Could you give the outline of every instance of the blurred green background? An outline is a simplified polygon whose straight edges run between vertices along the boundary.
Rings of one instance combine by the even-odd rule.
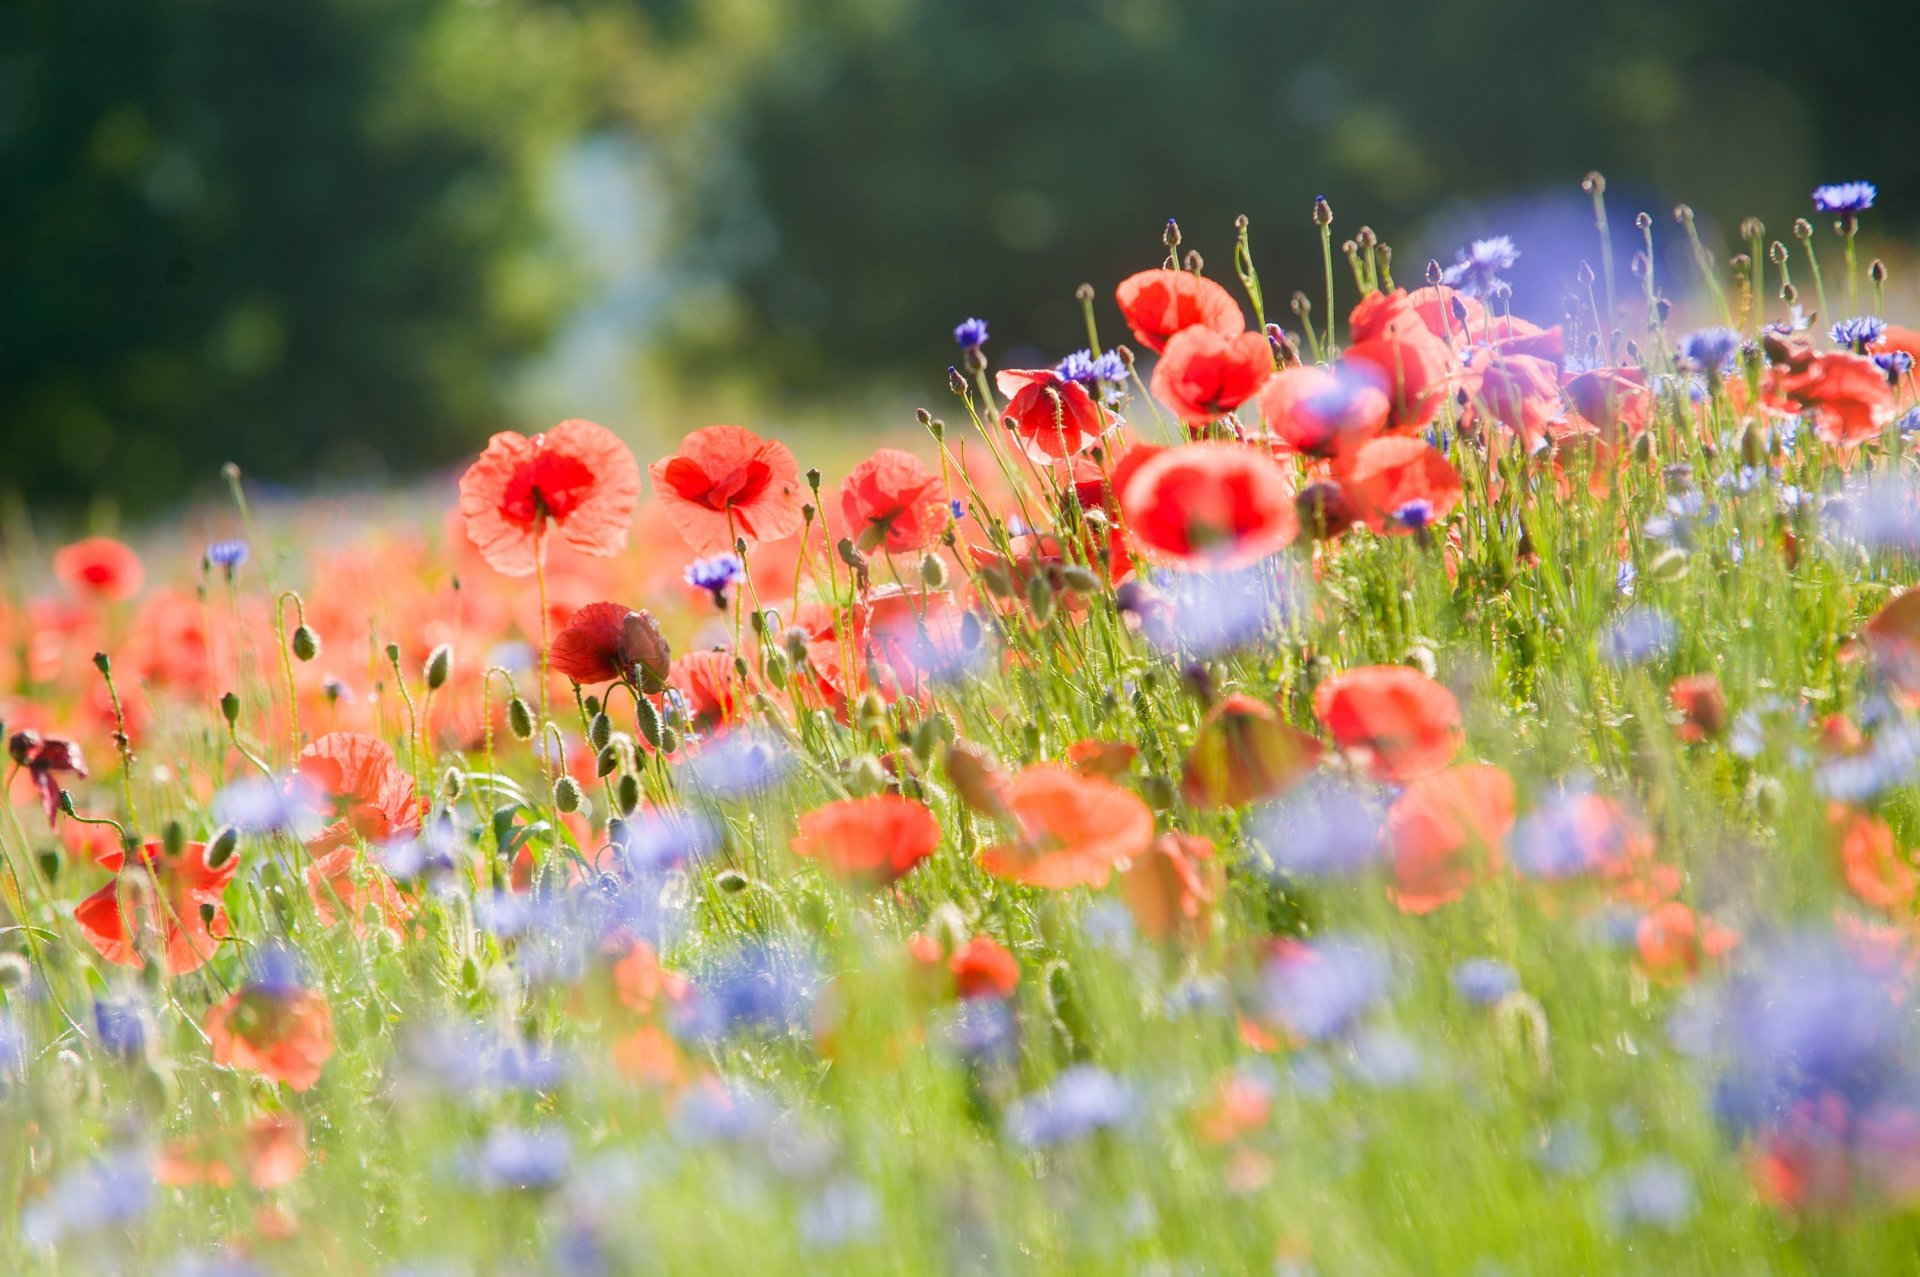
[[[649,442],[726,412],[769,426],[808,412],[877,421],[890,397],[939,404],[954,322],[978,314],[993,322],[995,355],[1052,359],[1085,341],[1071,291],[1157,262],[1166,217],[1224,274],[1235,214],[1250,214],[1262,275],[1279,298],[1320,278],[1310,202],[1325,193],[1342,238],[1366,222],[1392,243],[1403,282],[1474,235],[1511,233],[1523,251],[1515,303],[1550,318],[1594,234],[1577,181],[1591,167],[1607,172],[1623,263],[1634,211],[1648,208],[1667,237],[1676,199],[1696,206],[1710,241],[1750,212],[1783,237],[1814,183],[1863,177],[1882,186],[1870,233],[1908,233],[1920,188],[1901,76],[1889,72],[1916,43],[1905,7],[1661,0],[1304,3],[1267,0],[11,0],[0,16],[0,488],[44,510],[106,495],[136,513],[177,504],[232,458],[259,477],[295,485],[404,475],[459,459],[494,430],[586,414]]]

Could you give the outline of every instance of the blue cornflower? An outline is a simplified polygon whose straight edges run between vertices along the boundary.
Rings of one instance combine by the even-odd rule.
[[[95,1040],[106,1054],[123,1061],[136,1060],[145,1054],[152,1030],[150,1013],[140,1004],[131,1000],[107,999],[95,1001],[92,1006]]]
[[[294,951],[275,942],[257,946],[250,958],[246,990],[273,998],[290,998],[304,991],[306,987],[301,960]]]
[[[689,995],[675,1011],[671,1026],[681,1038],[706,1043],[717,1041],[736,1031],[775,1034],[805,1032],[821,978],[811,958],[790,946],[764,942],[744,945],[720,958],[694,977],[689,986]]]
[[[1016,1102],[1009,1110],[1006,1123],[1010,1137],[1025,1148],[1044,1148],[1075,1142],[1097,1132],[1121,1127],[1132,1117],[1136,1100],[1130,1088],[1106,1071],[1091,1065],[1078,1065],[1061,1072],[1046,1089]]]
[[[952,1051],[970,1062],[981,1064],[1010,1060],[1018,1054],[1018,1020],[1002,999],[969,999],[962,1002],[944,1017],[941,1027],[941,1038]]]
[[[726,603],[725,590],[744,574],[744,563],[736,554],[726,553],[696,560],[686,568],[684,578],[687,584],[708,591],[712,596],[717,607],[725,608]]]
[[[1378,797],[1348,781],[1321,776],[1303,785],[1254,817],[1253,838],[1278,871],[1297,877],[1347,876],[1363,872],[1378,860],[1382,851],[1379,833],[1384,817]]]
[[[1473,1006],[1487,1006],[1495,1004],[1519,987],[1519,977],[1511,967],[1500,961],[1488,958],[1474,958],[1462,961],[1453,968],[1450,978],[1456,993],[1464,1000]]]
[[[957,325],[953,332],[954,341],[965,351],[972,352],[984,346],[989,339],[988,322],[978,318],[970,318]]]
[[[214,542],[206,549],[205,556],[208,563],[225,569],[229,573],[247,561],[249,554],[249,546],[245,540],[227,539]]]
[[[1520,253],[1509,236],[1497,236],[1486,239],[1474,240],[1468,248],[1457,251],[1455,264],[1443,271],[1442,282],[1468,296],[1478,297],[1491,292],[1499,281],[1498,273],[1513,267]]]
[[[1872,182],[1853,181],[1817,186],[1812,193],[1813,204],[1817,212],[1835,214],[1850,219],[1872,207],[1877,195],[1877,187]]]
[[[571,1143],[564,1131],[553,1125],[532,1129],[502,1125],[491,1132],[474,1157],[470,1175],[480,1186],[493,1190],[543,1190],[553,1188],[565,1180],[571,1167],[572,1155]]]
[[[1684,363],[1688,366],[1711,375],[1723,375],[1731,371],[1741,344],[1740,334],[1729,328],[1718,327],[1699,330],[1682,338],[1680,354]]]
[[[69,1233],[90,1233],[130,1226],[146,1214],[154,1199],[154,1181],[148,1158],[132,1150],[121,1150],[60,1176],[48,1193],[25,1208],[21,1216],[21,1233],[38,1248],[53,1248]]]
[[[1405,1034],[1393,1029],[1375,1027],[1361,1030],[1347,1043],[1351,1053],[1346,1062],[1347,1070],[1358,1082],[1378,1089],[1406,1086],[1418,1080],[1424,1069],[1424,1058],[1416,1043]]]
[[[1069,353],[1055,368],[1055,373],[1064,380],[1077,382],[1091,393],[1099,395],[1108,402],[1115,402],[1124,392],[1124,383],[1128,376],[1127,366],[1116,351],[1108,351],[1097,356],[1088,348]]]
[[[850,1176],[842,1176],[829,1182],[810,1200],[799,1209],[797,1220],[803,1242],[809,1250],[832,1249],[871,1238],[880,1228],[882,1216],[879,1200],[867,1184]]]
[[[1870,356],[1874,362],[1891,381],[1898,382],[1912,371],[1914,362],[1911,353],[1896,350],[1877,352]],[[1916,420],[1915,412],[1911,410],[1897,423],[1903,433],[1911,431]]]
[[[1599,654],[1605,662],[1616,667],[1646,663],[1663,655],[1670,649],[1675,637],[1675,625],[1662,611],[1650,606],[1636,606],[1625,611],[1599,638]]]
[[[1425,531],[1431,523],[1434,516],[1434,508],[1431,501],[1417,498],[1404,504],[1393,512],[1394,520],[1417,534]]]
[[[1265,1014],[1305,1038],[1317,1041],[1342,1036],[1352,1028],[1360,1017],[1388,995],[1392,973],[1387,955],[1376,943],[1362,938],[1334,936],[1290,948],[1269,961],[1262,976]]]
[[[779,783],[793,766],[791,751],[777,736],[749,729],[742,729],[711,736],[677,768],[679,777],[690,786],[708,796],[721,799],[739,798],[762,792]]]
[[[1880,340],[1885,334],[1886,322],[1877,316],[1857,316],[1835,322],[1831,329],[1831,337],[1836,346],[1850,348],[1856,353],[1865,353],[1866,347]]]
[[[964,517],[966,513],[966,505],[962,498],[952,498],[949,502],[951,517],[956,521]]]
[[[1694,1212],[1696,1197],[1692,1176],[1678,1162],[1666,1157],[1650,1157],[1609,1177],[1601,1190],[1604,1213],[1611,1228],[1617,1231],[1640,1227],[1651,1227],[1673,1232],[1684,1226]]]

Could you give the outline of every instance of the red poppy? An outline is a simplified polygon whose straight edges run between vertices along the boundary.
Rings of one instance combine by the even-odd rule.
[[[1041,764],[1025,769],[1006,786],[1005,799],[1016,830],[1016,841],[984,850],[980,857],[983,867],[998,876],[1037,887],[1064,888],[1081,885],[1099,888],[1107,883],[1116,864],[1144,852],[1153,839],[1154,814],[1137,795],[1107,781],[1083,776],[1058,764]]]
[[[1006,798],[1011,783],[991,755],[982,747],[966,740],[957,740],[947,748],[944,761],[948,780],[956,794],[967,807],[982,815],[1000,817],[1008,815]]]
[[[179,1187],[203,1184],[218,1187],[232,1186],[236,1162],[252,1188],[263,1192],[287,1186],[297,1178],[308,1162],[304,1123],[298,1117],[284,1114],[265,1114],[250,1121],[243,1130],[212,1137],[203,1136],[172,1141],[161,1148],[155,1159],[154,1178],[163,1185]]]
[[[609,557],[626,546],[629,526],[641,489],[638,467],[630,450],[616,435],[591,421],[565,420],[543,434],[529,438],[511,431],[497,433],[460,481],[460,508],[469,538],[487,564],[505,575],[520,576],[534,572],[549,524],[568,547],[590,556]]]
[[[1199,325],[1229,338],[1246,330],[1246,321],[1236,301],[1223,286],[1190,271],[1163,268],[1139,272],[1122,281],[1116,289],[1116,300],[1135,339],[1156,353],[1165,350],[1171,336]]]
[[[1393,785],[1444,769],[1464,745],[1464,735],[1459,708],[1450,690],[1415,669],[1401,666],[1366,666],[1335,675],[1314,690],[1314,712],[1339,746],[1362,764],[1375,779]]]
[[[53,563],[55,574],[64,582],[81,592],[101,599],[117,601],[127,599],[138,593],[144,580],[143,566],[137,554],[130,547],[112,538],[94,535],[64,547],[55,553]]]
[[[551,667],[580,685],[590,685],[618,680],[644,686],[648,691],[658,691],[664,684],[671,667],[670,649],[650,611],[637,611],[613,602],[594,602],[576,611],[550,644]]]
[[[1164,450],[1137,469],[1120,498],[1130,532],[1143,545],[1179,561],[1223,567],[1245,566],[1288,546],[1299,530],[1291,480],[1284,466],[1267,453],[1230,442],[1201,442]]]
[[[1838,827],[1838,856],[1844,881],[1849,891],[1866,905],[1889,911],[1903,908],[1914,901],[1920,882],[1911,863],[1898,849],[1893,832],[1886,822],[1873,815],[1836,806],[1829,817]]]
[[[294,767],[316,808],[337,822],[308,842],[308,850],[317,856],[350,844],[355,837],[379,844],[409,837],[417,832],[427,804],[417,797],[411,777],[399,766],[391,747],[379,738],[358,732],[334,732],[318,737],[303,749]]]
[[[1217,808],[1236,807],[1277,797],[1303,779],[1318,765],[1323,748],[1317,739],[1281,721],[1274,707],[1243,695],[1230,695],[1211,709],[1201,727],[1186,761],[1182,787],[1187,802],[1195,806]]]
[[[1110,422],[1103,410],[1080,382],[1066,379],[1051,369],[1032,370],[1002,370],[995,376],[999,391],[1010,399],[1002,420],[1031,458],[1040,462],[1073,456],[1106,431]]]
[[[1847,352],[1824,352],[1813,355],[1803,366],[1794,369],[1772,368],[1772,389],[1793,405],[1811,414],[1817,436],[1836,447],[1850,447],[1875,439],[1897,413],[1897,398],[1883,371],[1869,358]]]
[[[1483,348],[1476,352],[1467,371],[1459,379],[1460,393],[1469,407],[1462,421],[1499,424],[1521,439],[1529,451],[1537,447],[1566,415],[1557,365],[1538,357]]]
[[[1592,369],[1566,381],[1565,392],[1581,416],[1596,427],[1605,441],[1616,442],[1623,438],[1633,438],[1644,432],[1651,424],[1654,408],[1654,397],[1646,382],[1645,370],[1637,367]]]
[[[1389,436],[1373,440],[1357,450],[1343,483],[1363,521],[1376,531],[1389,535],[1421,534],[1444,519],[1462,497],[1462,480],[1446,456],[1416,436]]]
[[[1726,727],[1727,704],[1720,680],[1712,673],[1676,677],[1669,689],[1669,701],[1682,717],[1678,733],[1682,739],[1695,742],[1720,735]]]
[[[1668,983],[1681,983],[1696,975],[1705,959],[1718,958],[1731,951],[1739,941],[1738,933],[1697,915],[1686,905],[1677,901],[1669,901],[1658,905],[1643,915],[1636,929],[1636,948],[1642,965],[1653,978]]]
[[[1310,540],[1332,541],[1362,521],[1360,513],[1345,486],[1337,480],[1328,479],[1307,483],[1296,494],[1294,503],[1302,534]]]
[[[1485,855],[1488,869],[1501,864],[1500,846],[1515,821],[1515,789],[1511,778],[1503,769],[1485,764],[1470,763],[1413,780],[1389,809],[1386,828],[1395,879],[1388,895],[1405,913],[1424,914],[1461,898],[1476,880],[1471,854],[1477,850]]]
[[[55,827],[60,810],[58,774],[69,774],[85,780],[89,773],[77,743],[66,739],[41,736],[29,729],[14,734],[9,741],[9,752],[14,761],[26,770],[39,796],[50,827]]]
[[[1862,631],[1866,646],[1880,672],[1895,688],[1908,697],[1920,697],[1920,587],[1907,589],[1894,596],[1871,618]]]
[[[689,985],[684,977],[662,965],[655,949],[644,940],[635,940],[626,953],[613,964],[612,971],[616,993],[622,1003],[637,1014],[649,1015],[663,998],[670,1003],[679,1003],[684,999]]]
[[[745,713],[747,690],[739,675],[733,654],[725,651],[709,650],[689,653],[672,661],[668,684],[684,698],[689,719],[694,731],[704,734],[735,725]]]
[[[354,935],[364,937],[368,932],[367,912],[370,907],[377,911],[382,925],[397,932],[418,913],[417,899],[400,888],[383,870],[366,861],[358,847],[344,844],[316,856],[307,869],[309,894],[321,924],[331,926],[345,917]]]
[[[1273,370],[1273,354],[1264,334],[1249,332],[1227,337],[1209,328],[1195,326],[1173,335],[1152,374],[1151,387],[1154,396],[1174,409],[1189,426],[1203,426],[1235,409],[1258,393]]]
[[[947,964],[954,981],[955,993],[962,999],[1003,999],[1011,996],[1018,984],[1019,966],[1012,952],[989,936],[975,936],[955,949]]]
[[[1315,457],[1328,458],[1344,455],[1380,433],[1387,421],[1391,405],[1377,378],[1337,363],[1332,369],[1298,364],[1274,374],[1264,385],[1259,394],[1260,412],[1268,430],[1290,449]]]
[[[882,549],[890,553],[910,552],[932,546],[946,526],[950,515],[942,482],[917,456],[899,449],[882,448],[853,469],[841,488],[841,503],[848,534],[864,552]]]
[[[884,794],[827,803],[801,817],[792,848],[798,856],[816,861],[836,877],[865,885],[888,885],[903,876],[935,851],[941,837],[937,820],[924,804],[895,795]]]
[[[1133,859],[1121,876],[1121,892],[1140,932],[1157,942],[1178,937],[1190,939],[1204,938],[1210,928],[1213,910],[1225,889],[1224,871],[1215,859],[1212,841],[1199,835],[1168,833],[1155,838],[1146,853]]]
[[[1357,372],[1363,366],[1375,376],[1390,402],[1389,428],[1410,429],[1428,424],[1439,411],[1456,361],[1452,348],[1430,328],[1404,291],[1370,293],[1350,314],[1351,342],[1343,357]]]
[[[753,542],[777,541],[794,534],[802,528],[802,492],[797,463],[789,447],[775,440],[765,440],[743,427],[716,424],[692,432],[683,439],[679,454],[654,462],[649,469],[659,499],[673,525],[696,554],[709,555],[734,551],[738,537]]]
[[[850,612],[854,642],[887,666],[902,684],[917,685],[920,680],[957,669],[966,660],[968,612],[959,607],[950,593],[891,585],[870,590]]]
[[[335,1048],[333,1024],[327,1000],[320,991],[303,988],[283,989],[249,985],[209,1009],[204,1026],[216,1065],[257,1073],[303,1092],[312,1087]]]
[[[1141,753],[1138,746],[1128,742],[1082,739],[1068,746],[1066,753],[1067,763],[1082,774],[1112,780],[1129,771]]]
[[[176,857],[167,855],[159,842],[151,842],[130,855],[122,851],[102,858],[100,866],[115,874],[114,879],[74,906],[74,920],[87,940],[111,964],[142,966],[144,941],[157,938],[165,972],[172,977],[196,970],[211,957],[230,926],[222,898],[238,867],[238,857],[231,855],[218,868],[207,865],[205,844],[187,843]]]

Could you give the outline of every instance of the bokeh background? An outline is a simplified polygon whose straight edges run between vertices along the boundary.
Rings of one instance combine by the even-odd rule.
[[[1581,175],[1606,172],[1622,264],[1634,247],[1633,212],[1654,212],[1663,256],[1674,246],[1673,203],[1691,203],[1715,252],[1749,213],[1783,239],[1815,182],[1865,178],[1882,187],[1869,236],[1906,236],[1920,207],[1920,167],[1901,67],[1917,43],[1907,7],[1870,0],[1809,8],[1773,0],[1474,0],[1325,3],[1255,0],[11,0],[0,16],[0,497],[16,508],[152,513],[194,498],[231,458],[259,479],[300,488],[403,478],[460,459],[496,428],[538,429],[565,415],[593,416],[646,446],[709,420],[874,431],[901,426],[915,402],[941,408],[954,322],[973,314],[992,321],[996,355],[1052,359],[1085,341],[1072,290],[1157,263],[1169,215],[1220,274],[1229,272],[1233,217],[1247,213],[1268,292],[1320,291],[1313,197],[1332,201],[1338,239],[1367,223],[1392,245],[1403,282],[1475,235],[1510,233],[1521,247],[1516,308],[1555,318],[1573,268],[1596,251]],[[1686,287],[1677,258],[1665,290]]]

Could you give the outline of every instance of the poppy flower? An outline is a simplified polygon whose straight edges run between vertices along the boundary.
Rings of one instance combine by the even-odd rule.
[[[1465,742],[1458,702],[1447,688],[1417,670],[1400,666],[1366,666],[1333,676],[1314,690],[1315,714],[1339,746],[1363,765],[1374,779],[1390,784],[1399,784],[1446,768]]]
[[[969,741],[957,740],[947,747],[944,759],[947,778],[957,795],[967,807],[982,815],[998,817],[1009,814],[1006,799],[1010,783],[1005,774],[985,749]]]
[[[664,1000],[677,1005],[685,999],[689,986],[685,978],[662,964],[654,947],[643,940],[635,940],[625,954],[613,964],[612,974],[617,995],[622,1003],[637,1014],[648,1015]]]
[[[1038,462],[1073,456],[1106,431],[1109,423],[1103,410],[1081,383],[1061,377],[1055,370],[1002,370],[995,376],[999,391],[1010,399],[1002,421],[1017,438],[1027,455]]]
[[[1231,412],[1258,393],[1273,370],[1273,354],[1264,334],[1249,332],[1227,337],[1207,327],[1191,327],[1172,336],[1152,374],[1151,387],[1154,396],[1175,410],[1189,426],[1203,426]]]
[[[1370,293],[1350,314],[1351,343],[1342,356],[1349,367],[1371,374],[1390,401],[1389,429],[1401,430],[1421,427],[1433,420],[1444,400],[1457,361],[1451,346],[1432,331],[1403,290]]]
[[[582,686],[622,680],[655,694],[663,688],[671,667],[671,650],[652,614],[644,609],[637,611],[613,602],[593,602],[575,612],[551,643],[549,658],[552,668]]]
[[[1884,820],[1867,813],[1837,808],[1830,815],[1838,830],[1838,857],[1845,885],[1854,896],[1871,907],[1891,911],[1908,906],[1915,898],[1920,882],[1910,861],[1898,850],[1893,832]]]
[[[180,1187],[203,1184],[218,1187],[233,1185],[236,1160],[248,1183],[257,1191],[269,1191],[291,1184],[306,1166],[308,1157],[304,1122],[289,1114],[264,1114],[250,1121],[243,1130],[220,1136],[204,1136],[172,1141],[162,1147],[155,1158],[154,1177],[162,1185]]]
[[[1360,512],[1344,485],[1337,480],[1325,479],[1306,484],[1296,493],[1294,503],[1302,534],[1312,541],[1332,541],[1362,521]]]
[[[1281,721],[1274,707],[1243,695],[1228,696],[1210,710],[1197,735],[1185,765],[1181,790],[1187,802],[1197,807],[1224,808],[1241,806],[1274,798],[1304,779],[1318,764],[1323,749],[1317,739]]]
[[[935,851],[941,837],[937,820],[924,804],[895,795],[884,794],[829,803],[801,816],[792,849],[801,857],[817,861],[838,879],[870,885],[888,885],[906,874]]]
[[[594,557],[609,557],[626,546],[629,525],[642,488],[637,464],[629,448],[612,432],[592,422],[578,419],[564,421],[532,439],[511,431],[496,433],[460,480],[460,509],[469,539],[489,566],[508,576],[526,576],[535,570],[549,526],[569,548]]]
[[[1120,877],[1121,893],[1141,933],[1158,942],[1177,937],[1203,939],[1210,927],[1212,912],[1224,889],[1224,871],[1215,859],[1212,841],[1202,836],[1180,833],[1165,833],[1154,839],[1146,853],[1133,859]]]
[[[1738,944],[1739,933],[1697,916],[1687,905],[1677,901],[1668,901],[1657,906],[1642,916],[1636,929],[1635,946],[1642,965],[1653,978],[1668,983],[1682,983],[1697,974],[1704,960],[1722,957]]]
[[[380,867],[369,864],[358,847],[344,844],[317,855],[307,869],[309,895],[322,925],[331,926],[345,917],[356,937],[364,937],[368,932],[367,912],[370,907],[376,910],[383,925],[397,932],[419,912],[416,899],[398,886]]]
[[[1895,688],[1908,697],[1920,697],[1920,588],[1909,588],[1894,596],[1871,618],[1862,631],[1866,646],[1880,672]]]
[[[1151,458],[1134,473],[1120,497],[1128,528],[1138,543],[1180,562],[1220,568],[1243,567],[1288,546],[1299,530],[1291,479],[1283,465],[1267,453],[1231,442],[1200,442],[1166,450]]]
[[[59,797],[61,788],[56,776],[66,774],[85,779],[90,775],[77,743],[61,738],[43,737],[37,732],[21,730],[8,739],[9,754],[13,761],[26,770],[39,796],[50,827],[56,826],[60,807]]]
[[[1833,446],[1847,448],[1875,439],[1897,413],[1897,398],[1883,371],[1868,357],[1845,352],[1818,352],[1799,370],[1772,369],[1772,388],[1792,404],[1812,416],[1816,435]]]
[[[329,1005],[322,993],[290,981],[256,979],[210,1009],[203,1026],[209,1040],[214,1064],[255,1073],[302,1091],[312,1088],[336,1048]]]
[[[1461,898],[1473,884],[1476,872],[1469,855],[1477,849],[1485,853],[1489,869],[1501,863],[1500,847],[1515,822],[1515,791],[1512,779],[1503,769],[1485,764],[1471,763],[1412,780],[1388,811],[1386,829],[1395,880],[1388,892],[1395,905],[1405,913],[1424,914]]]
[[[1068,763],[1082,774],[1111,780],[1125,774],[1141,754],[1138,746],[1128,742],[1083,739],[1068,746],[1066,756]]]
[[[851,611],[852,633],[857,645],[884,663],[903,684],[916,685],[922,677],[938,677],[960,671],[978,644],[977,621],[956,603],[951,593],[892,585],[869,590]]]
[[[658,496],[669,519],[695,554],[705,556],[734,552],[738,537],[753,542],[779,541],[799,531],[803,523],[801,487],[797,463],[791,450],[777,440],[765,440],[743,427],[716,424],[692,432],[683,439],[679,454],[654,462],[649,469]]]
[[[1246,331],[1245,318],[1237,302],[1223,286],[1190,271],[1161,268],[1139,272],[1120,282],[1116,290],[1116,299],[1134,339],[1155,352],[1165,351],[1169,339],[1178,333],[1199,325],[1228,338]]]
[[[144,580],[143,566],[139,557],[130,547],[110,537],[93,536],[63,547],[54,554],[53,567],[58,578],[81,593],[107,601],[122,601],[138,593]]]
[[[1719,736],[1726,727],[1727,707],[1725,695],[1717,675],[1706,673],[1677,677],[1669,687],[1669,701],[1682,718],[1678,733],[1683,740],[1694,742]]]
[[[205,964],[230,926],[222,898],[238,867],[238,857],[230,854],[220,866],[208,865],[204,843],[187,843],[177,855],[168,855],[160,842],[151,842],[131,853],[118,852],[102,858],[100,864],[116,877],[74,907],[74,920],[85,937],[108,962],[126,966],[143,965],[141,937],[157,937],[164,968],[170,977],[188,973]]]
[[[1471,423],[1496,423],[1515,434],[1530,452],[1552,434],[1552,427],[1566,416],[1557,365],[1544,359],[1483,348],[1475,354],[1471,363],[1459,379],[1459,392],[1469,408],[1462,420]]]
[[[1603,439],[1609,442],[1636,437],[1650,426],[1654,409],[1654,399],[1642,368],[1593,368],[1566,381],[1565,393],[1581,416],[1598,428]]]
[[[733,654],[725,651],[709,650],[689,653],[673,660],[667,682],[684,700],[690,724],[696,733],[706,734],[734,725],[744,714],[747,689],[739,675]]]
[[[1342,482],[1364,521],[1376,531],[1389,535],[1423,534],[1446,516],[1460,500],[1463,491],[1460,476],[1445,456],[1422,439],[1411,436],[1388,436],[1369,441],[1358,450]]]
[[[334,732],[318,737],[304,748],[295,763],[296,774],[315,809],[336,822],[309,841],[308,850],[317,856],[360,839],[380,844],[411,836],[418,831],[427,804],[417,796],[411,777],[399,766],[391,747],[378,737],[356,732]]]
[[[957,996],[963,1000],[1003,999],[1011,996],[1017,987],[1019,975],[1018,963],[1011,951],[990,936],[975,936],[955,949],[947,962]]]
[[[1086,777],[1058,764],[1041,764],[1025,769],[1006,786],[1005,801],[1017,834],[1015,840],[982,851],[981,864],[994,875],[1040,888],[1104,887],[1117,863],[1145,852],[1155,833],[1153,813],[1137,795],[1108,781]]]
[[[942,482],[916,455],[897,449],[883,447],[853,469],[841,488],[841,505],[848,533],[863,552],[883,549],[889,553],[904,553],[923,549],[936,542],[950,516]]]
[[[1388,419],[1390,404],[1376,377],[1336,364],[1332,369],[1298,364],[1271,375],[1259,393],[1260,412],[1267,429],[1291,450],[1321,459],[1344,455],[1380,433]]]

